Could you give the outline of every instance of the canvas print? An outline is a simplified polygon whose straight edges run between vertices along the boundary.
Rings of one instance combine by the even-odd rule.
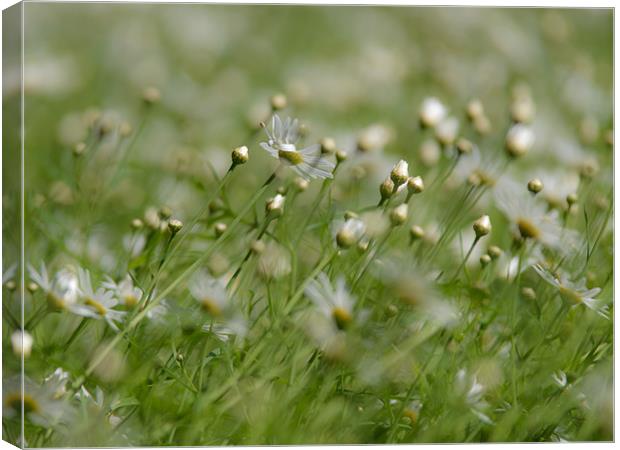
[[[28,2],[3,11],[3,78],[2,439],[22,447],[97,447],[613,441],[613,10],[589,9]]]

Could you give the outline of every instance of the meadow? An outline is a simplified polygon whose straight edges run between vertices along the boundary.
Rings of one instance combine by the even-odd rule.
[[[19,116],[20,88],[17,63],[4,67],[3,198],[3,439],[25,447],[415,443],[613,441],[613,249],[612,10],[105,4],[26,3],[24,15],[24,239],[20,238],[21,205]]]

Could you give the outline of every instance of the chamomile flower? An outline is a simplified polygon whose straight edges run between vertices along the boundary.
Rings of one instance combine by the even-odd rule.
[[[353,306],[355,301],[347,289],[343,278],[339,278],[336,282],[335,289],[332,285],[328,277],[325,273],[320,273],[315,280],[312,280],[306,288],[305,293],[325,317],[333,320],[340,330],[344,328],[353,320]]]
[[[116,298],[120,300],[121,303],[128,307],[133,307],[139,302],[143,294],[143,290],[135,286],[130,276],[128,274],[121,282],[117,283],[108,277],[106,281],[102,283],[102,286],[113,292]]]
[[[273,157],[278,159],[283,164],[292,167],[299,175],[306,179],[313,178],[333,178],[332,172],[335,166],[335,164],[328,160],[321,152],[321,144],[315,144],[298,150],[296,145],[299,138],[298,127],[298,119],[287,118],[283,123],[277,114],[272,117],[271,130],[265,129],[268,136],[268,142],[264,142],[260,143],[261,147],[270,153]]]
[[[222,316],[229,304],[225,281],[221,278],[214,278],[205,271],[199,271],[192,278],[189,285],[189,289],[191,294],[204,310],[214,317]]]
[[[83,303],[75,305],[73,309],[74,313],[82,316],[97,319],[103,319],[115,331],[119,330],[115,322],[121,322],[126,313],[112,309],[120,303],[114,296],[113,292],[101,287],[95,290],[92,285],[90,275],[88,271],[80,268],[78,271],[78,276],[80,288],[80,295],[83,299]]]
[[[37,384],[27,377],[16,376],[8,379],[3,383],[3,416],[8,417],[20,416],[22,409],[22,404],[25,417],[34,424],[45,427],[55,426],[61,423],[69,423],[72,419],[73,411],[65,395],[64,385],[67,381],[59,378],[56,371],[52,376],[46,378],[42,384]]]
[[[557,289],[562,299],[572,306],[577,306],[581,304],[594,311],[603,317],[609,319],[608,309],[606,305],[602,305],[601,301],[595,298],[601,291],[599,287],[587,289],[584,278],[574,282],[569,279],[565,274],[554,275],[539,264],[534,266],[535,271],[548,283]]]
[[[506,182],[495,191],[496,204],[503,213],[511,222],[523,239],[530,239],[539,242],[543,245],[550,248],[558,248],[562,240],[563,231],[558,219],[557,213],[553,212],[548,212],[546,206],[538,202],[527,193],[525,187],[517,185],[511,182]],[[569,230],[564,230],[568,234]]]
[[[67,269],[63,269],[56,274],[52,279],[48,274],[46,266],[42,262],[40,271],[38,272],[31,266],[28,267],[31,279],[45,292],[47,300],[50,306],[56,309],[65,310],[72,310],[78,300],[79,288],[78,279],[74,272]]]

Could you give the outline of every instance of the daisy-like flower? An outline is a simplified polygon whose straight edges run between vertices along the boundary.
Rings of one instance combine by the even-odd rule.
[[[73,411],[65,395],[66,391],[64,387],[67,380],[67,373],[58,368],[52,375],[46,378],[43,384],[39,385],[27,377],[15,376],[4,381],[3,386],[3,415],[8,418],[21,415],[22,405],[26,418],[36,425],[47,427],[54,426],[61,422],[70,423]]]
[[[312,280],[306,288],[305,293],[325,317],[333,320],[339,329],[343,329],[353,320],[353,306],[355,301],[347,289],[343,278],[339,278],[334,289],[327,275],[323,272],[318,275],[316,280]]]
[[[140,300],[142,298],[143,292],[140,288],[134,286],[133,281],[128,274],[122,281],[118,283],[114,282],[111,278],[107,277],[106,281],[102,283],[103,287],[113,292],[115,297],[119,299],[121,303],[128,307],[134,307]]]
[[[595,312],[604,318],[609,319],[608,309],[606,305],[602,305],[600,300],[594,298],[602,291],[598,287],[590,289],[586,287],[585,277],[575,282],[571,281],[565,274],[554,275],[539,264],[533,267],[539,275],[548,283],[557,289],[562,299],[574,307],[582,304]]]
[[[116,331],[119,330],[115,322],[120,322],[126,313],[112,309],[120,303],[114,296],[113,292],[105,289],[104,287],[100,287],[96,290],[93,288],[89,272],[80,268],[78,271],[78,276],[81,296],[83,299],[83,304],[78,304],[73,307],[73,312],[78,315],[96,319],[104,319],[109,326]]]
[[[472,413],[480,419],[483,422],[490,425],[494,424],[493,420],[487,416],[484,412],[489,406],[487,402],[482,399],[486,390],[485,386],[478,382],[478,379],[476,375],[469,375],[465,369],[460,369],[457,373],[455,379],[455,386],[456,390],[463,398]]]
[[[56,309],[72,311],[78,299],[79,289],[78,279],[74,272],[64,269],[58,272],[51,280],[45,265],[42,262],[40,271],[38,272],[31,266],[28,267],[31,279],[45,292],[49,305]]]
[[[275,158],[283,164],[291,167],[301,176],[306,179],[313,178],[333,178],[332,172],[335,166],[335,164],[328,160],[321,152],[321,144],[315,144],[298,150],[296,145],[299,138],[298,127],[298,120],[289,118],[282,122],[278,115],[274,115],[272,119],[271,130],[265,129],[268,136],[268,142],[264,142],[260,143],[261,147],[267,151]]]
[[[214,278],[205,271],[199,271],[193,277],[189,285],[189,289],[191,294],[204,310],[214,317],[221,316],[228,307],[228,298],[225,281],[221,278]]]
[[[512,182],[506,182],[497,188],[495,192],[496,204],[503,213],[512,223],[523,239],[530,239],[539,242],[543,245],[550,248],[558,248],[563,240],[563,233],[568,236],[570,230],[563,230],[559,223],[558,216],[556,211],[548,212],[545,205],[536,201],[536,199],[528,195],[524,187]]]

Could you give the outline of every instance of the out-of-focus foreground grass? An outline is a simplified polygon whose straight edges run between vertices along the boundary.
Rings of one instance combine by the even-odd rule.
[[[602,10],[94,4],[28,3],[25,7],[25,249],[24,324],[20,325],[19,211],[19,116],[5,119],[3,223],[3,438],[29,446],[227,445],[248,444],[612,440],[612,426],[612,11]],[[292,167],[281,166],[275,179],[263,186],[278,164],[259,144],[270,143],[260,121],[271,131],[273,114],[301,120],[299,149],[320,142],[325,160],[338,163],[333,180],[300,180]],[[379,189],[400,159],[408,162],[408,175],[422,177],[423,193],[412,180],[402,191]],[[5,112],[19,105],[19,67],[5,67]],[[345,227],[353,246],[334,238],[345,219],[361,219],[363,237]],[[230,171],[232,149],[247,145],[249,160]],[[22,397],[18,379],[21,353],[25,355],[25,393]],[[535,178],[545,187],[536,195],[526,186]],[[25,441],[19,441],[21,408],[25,414]]]

